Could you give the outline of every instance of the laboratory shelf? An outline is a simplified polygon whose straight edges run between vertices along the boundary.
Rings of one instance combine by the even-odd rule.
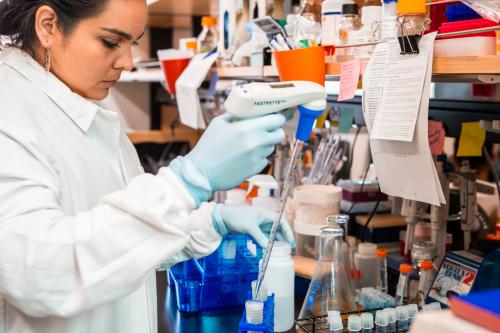
[[[496,83],[500,81],[500,56],[490,55],[488,56],[471,56],[449,57],[435,57],[433,64],[433,81],[438,82],[448,81],[451,82],[475,82]],[[276,68],[272,66],[265,66],[261,67],[219,67],[217,70],[220,79],[244,79],[267,80],[278,80],[278,73]],[[326,63],[326,80],[338,80],[340,73],[340,63],[334,62]]]

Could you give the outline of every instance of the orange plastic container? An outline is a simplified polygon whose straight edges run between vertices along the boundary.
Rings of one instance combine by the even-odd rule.
[[[167,87],[167,91],[171,94],[175,95],[176,91],[175,84],[177,80],[188,65],[191,59],[189,58],[180,58],[176,59],[168,59],[162,60],[162,67],[164,72],[166,85]]]
[[[274,55],[279,76],[281,81],[293,81],[295,80],[310,81],[323,85],[325,84],[325,53],[323,47],[311,47],[307,48],[297,49],[285,51],[274,51]]]

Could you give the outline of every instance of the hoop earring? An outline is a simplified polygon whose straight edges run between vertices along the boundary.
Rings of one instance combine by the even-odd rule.
[[[45,50],[45,69],[48,73],[50,71],[51,67],[51,54],[49,49],[47,47]]]

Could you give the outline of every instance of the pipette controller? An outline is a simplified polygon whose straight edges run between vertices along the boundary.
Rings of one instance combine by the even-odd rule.
[[[304,142],[309,140],[315,121],[324,111],[326,107],[326,91],[322,85],[308,81],[289,81],[277,83],[251,83],[238,86],[233,88],[224,105],[227,112],[240,119],[253,118],[282,111],[297,106],[299,117],[295,135],[295,142],[291,159],[286,175],[281,193],[276,219],[273,223],[269,237],[269,241],[264,253],[254,293],[258,295],[269,261],[272,249],[284,210],[287,198],[291,189],[292,179]]]

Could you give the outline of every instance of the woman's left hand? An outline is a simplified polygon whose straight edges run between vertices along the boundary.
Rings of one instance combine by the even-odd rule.
[[[212,213],[212,219],[216,230],[222,235],[229,233],[247,234],[254,238],[259,245],[265,248],[268,243],[268,239],[273,222],[276,217],[276,213],[268,209],[259,207],[243,206],[216,205]],[[295,248],[295,241],[292,230],[285,218],[282,218],[277,235],[277,240],[287,242],[292,248]]]

